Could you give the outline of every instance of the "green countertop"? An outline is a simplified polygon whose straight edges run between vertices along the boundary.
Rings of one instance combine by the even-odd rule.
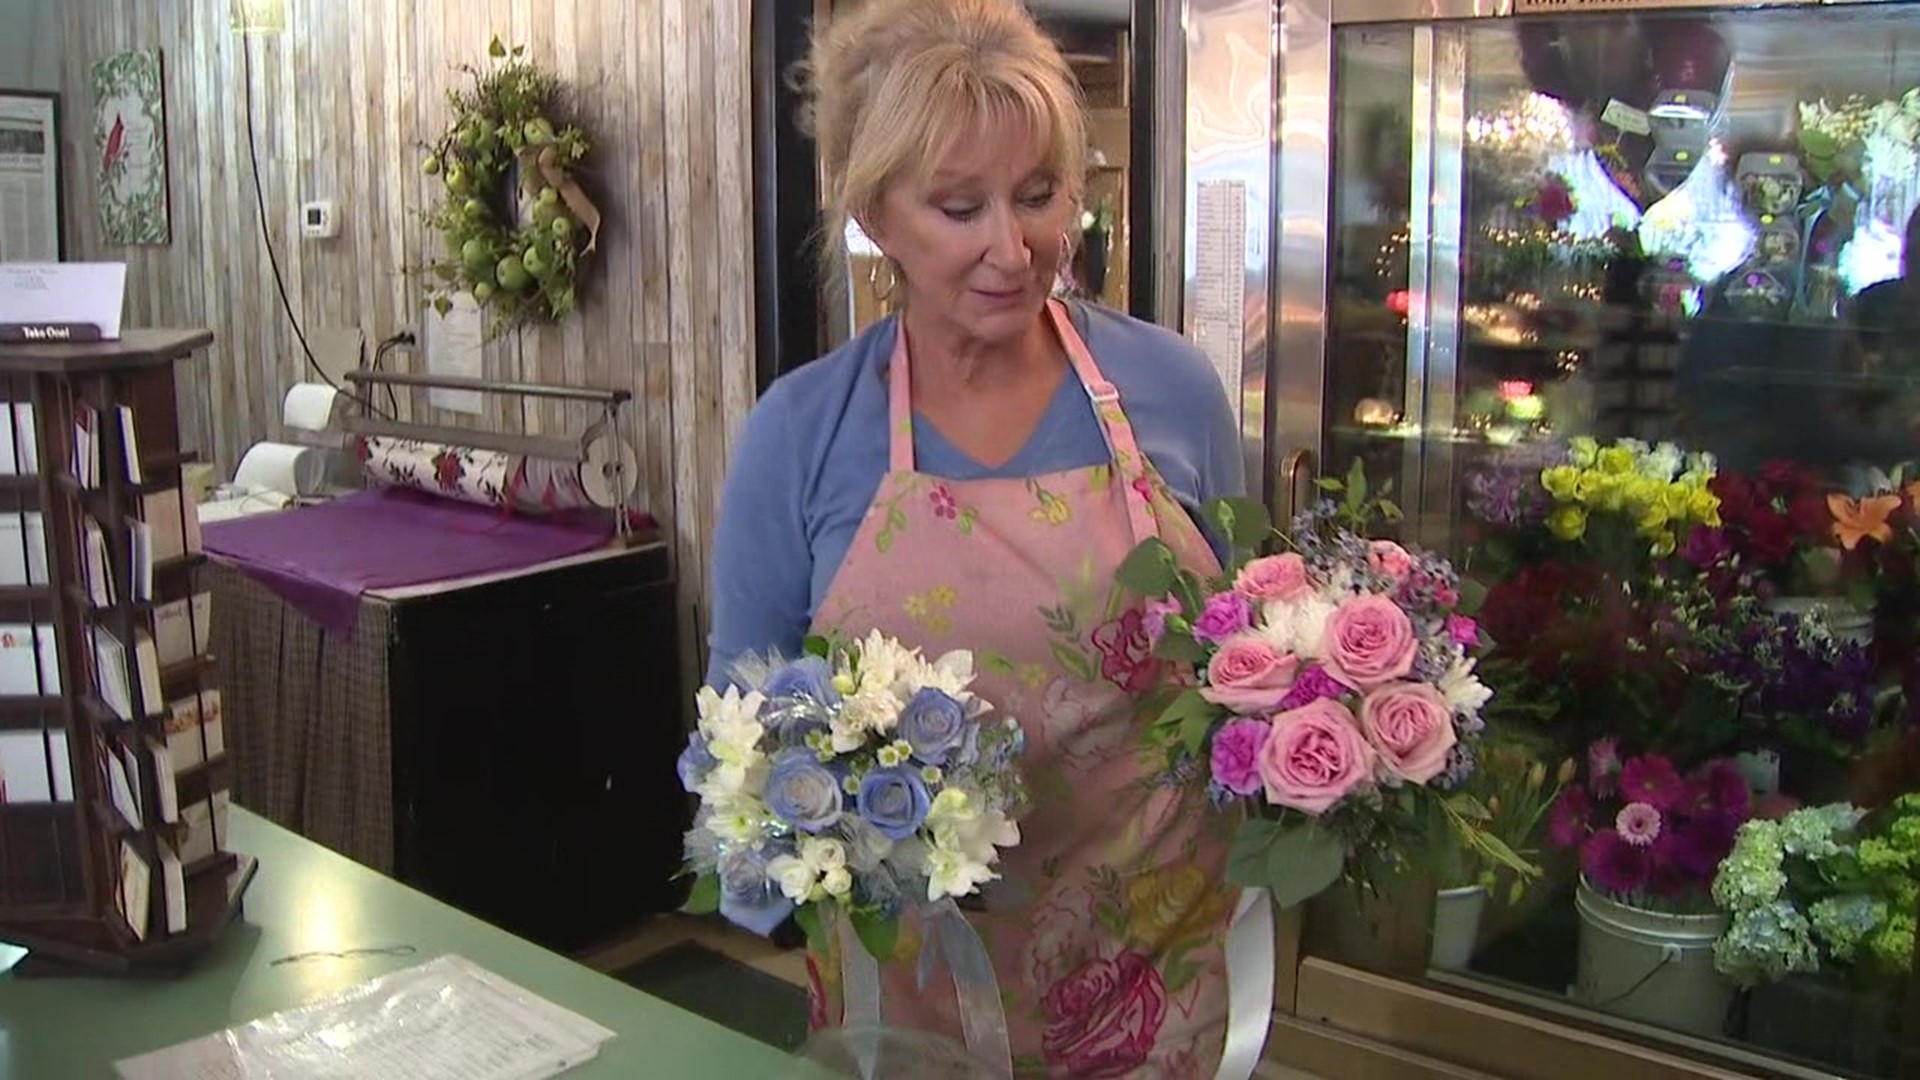
[[[0,973],[0,1080],[87,1080],[115,1077],[114,1062],[323,998],[367,979],[454,952],[514,983],[619,1033],[593,1062],[565,1075],[569,1078],[755,1078],[787,1076],[796,1063],[784,1054],[493,927],[235,807],[232,813],[230,847],[259,859],[259,871],[247,895],[243,920],[185,977],[167,982],[85,978],[18,978]],[[414,954],[305,959],[275,966],[272,961],[297,954],[413,946]],[[0,967],[11,967],[19,951],[0,945]]]

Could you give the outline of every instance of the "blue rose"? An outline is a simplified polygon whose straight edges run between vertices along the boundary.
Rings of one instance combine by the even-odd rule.
[[[788,751],[777,758],[767,776],[765,798],[770,811],[784,822],[803,832],[818,833],[832,827],[841,817],[843,805],[842,788],[835,774],[820,764],[811,752],[803,751]]]
[[[917,771],[907,767],[876,768],[863,778],[858,788],[857,805],[859,815],[883,835],[894,841],[904,840],[911,836],[925,820],[930,807],[930,796],[927,788]]]
[[[684,790],[691,793],[717,763],[710,751],[703,736],[696,732],[691,736],[688,745],[679,757],[677,764],[678,775]]]
[[[833,706],[840,702],[841,696],[833,685],[833,670],[825,659],[814,656],[807,656],[786,665],[773,673],[760,690],[771,702],[786,699],[802,698],[824,706]]]
[[[762,936],[770,935],[792,912],[794,907],[767,875],[768,856],[752,849],[731,850],[720,858],[716,869],[720,885],[720,912],[728,920]]]
[[[898,735],[911,745],[915,758],[927,764],[944,766],[950,753],[961,746],[969,728],[976,726],[966,715],[966,710],[958,700],[936,688],[920,689],[908,702],[898,719]]]

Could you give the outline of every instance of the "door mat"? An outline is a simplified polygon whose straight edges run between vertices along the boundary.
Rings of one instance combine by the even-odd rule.
[[[614,977],[640,990],[788,1053],[797,1050],[808,1038],[808,1003],[806,990],[693,942],[684,942],[668,948],[635,965],[615,973]]]

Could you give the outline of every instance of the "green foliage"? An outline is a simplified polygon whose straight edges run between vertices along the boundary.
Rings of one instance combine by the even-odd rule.
[[[466,292],[491,313],[490,336],[527,324],[559,321],[578,308],[578,278],[591,246],[591,235],[548,172],[568,184],[592,146],[580,127],[556,119],[564,107],[559,79],[524,58],[525,46],[507,47],[496,37],[489,47],[490,69],[462,66],[472,85],[447,91],[451,119],[446,129],[424,148],[423,172],[440,180],[445,200],[426,215],[427,224],[444,239],[444,252],[424,269],[429,304],[444,316],[458,293]]]
[[[1288,822],[1254,817],[1242,823],[1235,837],[1229,856],[1228,881],[1242,887],[1264,887],[1270,891],[1278,908],[1289,909],[1315,896],[1340,879],[1347,863],[1348,849],[1338,836],[1311,822]]]
[[[699,875],[695,882],[688,899],[681,909],[684,913],[692,915],[702,915],[714,913],[719,909],[720,885],[717,875]]]

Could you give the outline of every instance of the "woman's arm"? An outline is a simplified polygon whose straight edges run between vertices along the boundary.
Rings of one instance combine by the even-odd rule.
[[[802,506],[804,465],[798,458],[792,432],[789,396],[777,382],[748,416],[730,464],[714,535],[711,570],[708,685],[722,689],[730,682],[732,667],[744,654],[776,652],[789,657],[798,656],[809,620],[812,558]]]

